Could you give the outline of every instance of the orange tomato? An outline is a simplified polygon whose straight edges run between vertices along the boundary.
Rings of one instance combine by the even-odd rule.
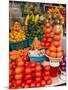
[[[61,39],[60,35],[54,35],[54,40],[59,41]]]
[[[57,47],[60,45],[60,42],[58,41],[54,41],[53,44],[56,48]]]
[[[54,33],[57,35],[59,35],[61,32],[60,28],[56,28]]]
[[[60,45],[57,49],[57,52],[62,52],[62,47]]]
[[[50,34],[51,32],[51,28],[45,28],[45,33],[46,33]]]
[[[50,52],[50,57],[56,58],[56,53],[54,52]]]
[[[56,52],[56,47],[54,46],[52,46],[48,49],[52,52]]]
[[[51,26],[49,22],[47,22],[45,26],[47,28],[49,28]]]
[[[61,58],[63,54],[63,52],[58,52],[57,54],[57,58]]]
[[[46,54],[49,56],[50,55],[50,51],[48,50],[46,50]]]

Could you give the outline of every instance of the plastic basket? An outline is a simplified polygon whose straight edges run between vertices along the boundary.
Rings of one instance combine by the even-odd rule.
[[[14,43],[10,42],[10,49],[13,50],[17,50],[28,47],[27,40],[25,40],[23,41]]]
[[[46,56],[42,55],[44,56],[40,56],[34,57],[36,56],[32,57],[34,56],[30,57],[30,61],[41,62],[45,60],[46,60]]]

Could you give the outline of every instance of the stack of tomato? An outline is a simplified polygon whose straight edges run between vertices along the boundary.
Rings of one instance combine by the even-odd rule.
[[[20,58],[15,61],[17,62],[11,61],[10,64],[10,68],[9,83],[9,88],[26,88],[37,87],[44,86],[52,84],[52,81],[50,75],[50,66],[45,66],[44,68],[41,64],[41,63],[32,62],[26,61],[24,61],[24,60]]]
[[[52,31],[52,27],[50,23],[48,22],[47,22],[44,29],[45,35],[43,38],[41,43],[43,47],[47,48],[51,46],[52,40],[51,35]]]

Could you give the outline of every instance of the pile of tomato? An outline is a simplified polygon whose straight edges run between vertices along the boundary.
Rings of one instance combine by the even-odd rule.
[[[19,57],[16,61],[14,61],[10,60],[9,65],[9,88],[11,89],[18,88],[16,89],[21,88],[27,88],[40,87],[52,84],[52,82],[50,72],[51,69],[49,65],[44,66],[43,67],[41,63],[33,62],[34,61],[30,62],[28,57],[24,59]]]

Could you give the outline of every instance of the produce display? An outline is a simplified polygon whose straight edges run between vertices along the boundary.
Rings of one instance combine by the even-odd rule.
[[[11,19],[11,16],[10,15],[11,23],[9,35],[9,89],[14,89],[31,88],[35,88],[51,86],[56,86],[56,83],[61,82],[60,81],[60,76],[62,79],[62,72],[65,73],[66,73],[66,54],[64,51],[63,47],[61,43],[61,39],[64,37],[64,33],[66,28],[66,22],[65,24],[66,16],[66,7],[65,5],[61,5],[57,4],[56,5],[52,4],[48,4],[48,7],[46,3],[42,4],[43,3],[20,2],[22,3],[14,1],[16,2],[13,3],[18,5],[20,6],[16,8],[20,8],[22,15],[22,16],[17,17],[13,15]],[[61,80],[63,81],[59,84],[65,84],[66,82],[65,80]],[[12,5],[13,7],[13,4],[10,0],[10,2]],[[57,85],[59,85],[58,83]],[[20,23],[21,22],[23,23]],[[65,37],[66,39],[66,36]],[[66,46],[66,43],[65,44]],[[55,81],[56,79],[56,82]]]

